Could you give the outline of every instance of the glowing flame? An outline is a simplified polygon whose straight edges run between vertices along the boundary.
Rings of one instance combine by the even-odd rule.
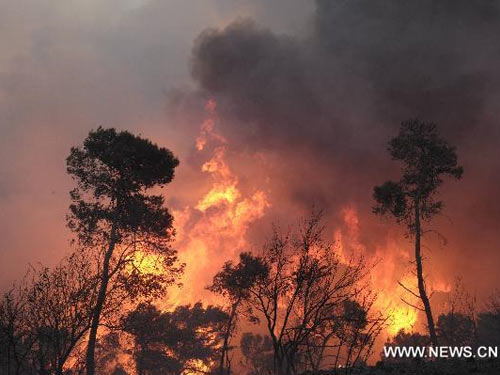
[[[392,336],[397,334],[401,330],[408,332],[424,330],[422,318],[418,309],[413,306],[420,306],[422,301],[417,297],[418,293],[417,283],[413,268],[412,257],[409,251],[410,247],[407,240],[403,240],[397,235],[390,233],[387,238],[386,243],[375,250],[375,258],[379,262],[371,273],[371,284],[378,294],[376,306],[389,317],[388,322],[387,333]],[[344,232],[338,231],[334,233],[334,239],[340,243],[340,250],[344,253],[348,247],[351,251],[366,252],[365,248],[359,240],[360,226],[360,221],[356,211],[353,207],[347,207],[342,212],[345,227]],[[449,284],[435,278],[425,279],[431,291],[449,292],[451,288]]]
[[[224,159],[225,148],[220,147],[215,150],[215,154],[213,158],[202,166],[202,171],[212,174],[216,179],[213,187],[199,202],[196,207],[199,211],[205,211],[209,208],[224,203],[232,204],[240,197],[240,193],[237,187],[237,179],[232,174]]]
[[[378,294],[376,302],[376,307],[388,316],[387,331],[388,335],[395,335],[402,329],[409,331],[413,331],[418,320],[418,310],[402,301],[402,293],[405,297],[405,300],[414,305],[418,304],[414,296],[407,296],[398,284],[400,280],[406,286],[410,288],[415,284],[413,279],[403,276],[397,262],[407,263],[409,255],[397,245],[398,244],[390,238],[385,246],[376,250],[375,257],[379,261],[371,273],[371,284]],[[342,228],[335,231],[333,236],[336,250],[341,261],[346,262],[352,254],[366,254],[367,250],[360,240],[360,221],[356,209],[351,206],[347,206],[341,212],[343,223]]]
[[[414,308],[407,306],[398,306],[390,312],[388,331],[389,334],[393,336],[397,334],[400,330],[404,330],[408,332],[413,330],[414,326],[417,321],[417,312]]]
[[[203,363],[201,360],[190,360],[187,365],[188,369],[181,374],[186,375],[192,375],[207,374],[211,373],[211,368]]]
[[[212,151],[210,158],[201,167],[201,171],[207,174],[212,179],[212,187],[198,199],[196,204],[174,212],[177,235],[176,244],[181,259],[187,266],[182,279],[183,289],[173,289],[169,296],[169,301],[174,307],[182,303],[191,303],[201,299],[208,303],[216,303],[216,297],[205,289],[213,276],[220,268],[224,262],[230,259],[235,259],[240,252],[247,249],[246,234],[250,224],[264,215],[266,209],[270,206],[266,193],[262,190],[256,189],[250,194],[243,194],[239,187],[239,178],[232,170],[227,162],[226,157],[228,146],[227,140],[215,130],[217,122],[216,107],[215,100],[209,100],[205,106],[207,117],[201,125],[200,133],[195,145],[198,152]]]
[[[144,274],[157,275],[162,275],[165,271],[162,263],[164,258],[160,255],[147,254],[141,251],[137,251],[139,252],[134,253],[134,256],[128,266],[129,270],[135,269]]]
[[[181,210],[173,211],[176,219],[177,245],[181,259],[188,265],[182,281],[186,288],[173,290],[169,299],[175,306],[181,303],[191,303],[201,299],[208,303],[216,303],[216,297],[204,289],[210,282],[212,277],[225,261],[236,258],[239,252],[247,249],[246,235],[249,225],[262,216],[270,205],[266,194],[259,185],[252,194],[243,193],[239,186],[239,178],[228,163],[227,155],[231,149],[227,139],[217,132],[217,103],[211,99],[206,104],[205,109],[207,115],[200,127],[200,133],[195,143],[196,151],[203,155],[209,155],[201,167],[201,171],[209,176],[212,181],[211,187],[197,199],[195,204],[186,206]],[[353,254],[360,254],[378,259],[378,263],[369,276],[373,288],[378,294],[376,308],[389,316],[387,334],[394,335],[400,330],[413,331],[419,322],[419,311],[410,305],[418,305],[419,301],[410,295],[398,285],[398,281],[404,280],[404,285],[415,291],[415,280],[406,276],[409,270],[411,257],[407,244],[401,245],[397,236],[389,235],[387,243],[376,249],[367,249],[361,238],[361,222],[355,207],[351,205],[346,207],[340,212],[343,224],[333,233],[336,251],[342,262],[347,262]],[[439,290],[446,290],[448,285],[429,282],[430,287]],[[411,304],[404,303],[404,299]]]
[[[221,135],[215,132],[214,130],[216,118],[216,103],[214,99],[209,99],[205,105],[205,109],[209,117],[205,119],[201,126],[200,134],[196,141],[195,146],[198,151],[202,151],[210,140],[217,140],[222,143],[227,143],[226,139]]]

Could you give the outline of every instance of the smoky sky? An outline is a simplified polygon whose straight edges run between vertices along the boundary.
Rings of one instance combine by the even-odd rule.
[[[188,61],[194,38],[207,27],[222,26],[239,16],[251,17],[282,32],[291,32],[303,28],[312,7],[299,0],[285,1],[291,9],[284,18],[281,10],[285,2],[281,0],[268,5],[266,1],[243,0],[239,1],[215,0],[189,2],[182,0],[75,0],[62,1],[42,0],[20,0],[15,2],[0,0],[0,288],[24,273],[28,263],[52,265],[68,252],[70,235],[64,225],[69,202],[68,192],[74,185],[65,172],[65,160],[71,147],[81,143],[89,131],[100,125],[130,130],[171,149],[182,161],[172,188],[165,193],[170,202],[181,195],[184,176],[189,174],[189,166],[184,157],[193,146],[197,131],[187,131],[166,116],[167,99],[172,91],[194,86],[190,77]]]
[[[245,1],[214,0],[199,2],[151,0],[68,1],[64,2],[23,0],[13,3],[0,0],[0,255],[2,284],[20,275],[28,262],[54,263],[67,249],[69,234],[63,225],[72,181],[66,176],[64,162],[70,147],[81,142],[90,129],[103,125],[134,131],[172,149],[181,161],[175,181],[166,191],[168,203],[179,209],[187,192],[201,188],[201,178],[193,172],[202,161],[193,152],[206,98],[216,98],[219,120],[216,128],[229,140],[233,169],[239,173],[241,189],[259,185],[268,180],[271,204],[269,220],[279,220],[305,211],[313,203],[325,209],[333,226],[342,224],[341,209],[353,205],[361,215],[361,239],[368,249],[381,243],[394,225],[371,215],[371,187],[397,175],[399,167],[390,160],[384,148],[403,120],[416,117],[437,123],[443,135],[456,146],[466,174],[461,182],[445,182],[441,196],[446,204],[444,214],[433,223],[448,239],[447,247],[433,249],[429,255],[448,280],[460,274],[478,291],[486,292],[499,282],[495,271],[500,260],[498,226],[500,206],[497,199],[500,180],[498,151],[499,127],[500,1],[443,0],[399,1],[395,0]],[[264,165],[248,162],[238,165],[237,153],[260,154],[270,161]],[[264,221],[250,230],[256,239],[268,223]]]
[[[414,118],[437,123],[443,136],[457,146],[460,163],[465,167],[465,178],[459,182],[446,182],[441,196],[446,206],[445,213],[430,226],[445,235],[448,243],[447,250],[438,250],[433,263],[443,265],[449,276],[475,277],[491,261],[498,265],[498,236],[496,230],[500,217],[500,204],[497,199],[499,156],[498,147],[499,131],[497,102],[499,98],[500,62],[500,1],[420,1],[368,0],[340,1],[318,0],[309,28],[302,34],[282,34],[246,18],[240,18],[223,28],[209,28],[200,34],[194,44],[190,65],[192,76],[199,86],[200,93],[218,97],[224,130],[243,149],[280,154],[280,163],[273,168],[271,175],[277,180],[285,181],[288,201],[306,207],[314,202],[328,209],[333,216],[345,205],[354,201],[365,221],[363,237],[369,247],[382,238],[385,231],[371,216],[371,190],[374,185],[397,175],[398,167],[386,154],[386,142],[395,135],[401,121]],[[490,272],[482,281],[496,286],[499,280]],[[445,261],[451,254],[455,261]]]
[[[321,148],[342,149],[342,145],[366,149],[365,138],[372,139],[374,133],[386,138],[402,119],[411,116],[436,121],[446,135],[457,138],[471,136],[470,130],[484,124],[484,104],[498,94],[497,61],[500,54],[497,37],[500,25],[497,2],[445,1],[400,2],[392,1],[317,1],[311,34],[296,36],[282,35],[257,25],[250,19],[239,19],[223,29],[207,29],[196,39],[191,64],[192,74],[203,90],[220,95],[227,100],[229,109],[245,126],[237,131],[265,147],[270,139],[288,144],[310,142]],[[357,131],[356,145],[343,140]]]

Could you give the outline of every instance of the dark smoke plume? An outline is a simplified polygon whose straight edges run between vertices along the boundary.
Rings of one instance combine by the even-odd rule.
[[[456,254],[455,266],[465,275],[474,253],[483,251],[483,256],[475,259],[471,267],[481,268],[488,256],[499,262],[497,225],[500,219],[500,207],[495,190],[500,186],[498,147],[500,114],[496,103],[500,96],[500,1],[442,0],[403,1],[397,0],[360,0],[344,1],[318,0],[310,31],[307,35],[282,35],[261,27],[247,19],[239,19],[222,29],[208,29],[198,37],[193,48],[191,65],[192,75],[199,86],[199,94],[217,97],[223,130],[239,148],[271,154],[278,150],[281,164],[272,166],[269,174],[278,186],[286,186],[287,196],[275,199],[279,202],[286,200],[305,207],[313,201],[326,206],[333,214],[354,201],[364,219],[367,246],[381,239],[380,226],[370,215],[371,187],[398,170],[386,153],[386,143],[396,132],[401,121],[415,117],[437,123],[445,137],[457,146],[460,159],[465,168],[465,179],[457,184],[449,184],[443,193],[448,208],[445,212],[452,220],[436,224],[449,240],[449,252]],[[497,283],[492,272],[478,283]]]

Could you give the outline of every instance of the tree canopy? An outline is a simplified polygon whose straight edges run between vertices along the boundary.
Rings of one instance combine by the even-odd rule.
[[[106,129],[101,127],[89,133],[81,148],[73,147],[67,160],[67,172],[77,182],[77,187],[70,192],[72,202],[69,208],[68,223],[69,228],[76,233],[81,245],[101,254],[98,266],[100,283],[91,323],[87,353],[87,375],[95,375],[95,349],[101,316],[109,291],[110,282],[117,281],[114,286],[122,284],[123,298],[127,294],[135,298],[141,290],[146,294],[162,290],[165,285],[172,283],[182,269],[175,266],[177,260],[176,253],[170,246],[173,230],[172,226],[173,218],[164,204],[164,196],[147,193],[150,188],[161,187],[173,180],[175,167],[180,163],[170,150],[156,145],[150,141],[125,131],[117,132],[114,128]],[[143,253],[159,255],[162,262],[162,273],[145,275],[134,267],[135,258]],[[127,273],[127,265],[133,269]]]
[[[400,221],[404,221],[413,229],[414,225],[416,204],[418,206],[421,217],[427,219],[440,212],[444,203],[435,197],[438,188],[443,182],[443,177],[448,176],[460,179],[463,173],[463,167],[458,165],[456,149],[439,136],[436,124],[429,122],[423,122],[415,119],[402,122],[398,136],[389,141],[388,150],[393,160],[402,162],[402,174],[399,181],[388,181],[381,185],[374,188],[373,196],[376,203],[373,211],[377,214],[390,214]]]

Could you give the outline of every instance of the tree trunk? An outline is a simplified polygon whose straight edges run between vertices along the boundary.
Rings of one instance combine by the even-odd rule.
[[[224,337],[223,346],[222,348],[219,369],[219,374],[224,375],[224,364],[228,354],[229,346],[229,342],[231,334],[232,325],[235,318],[238,306],[242,299],[238,299],[232,306],[228,323]],[[230,371],[229,366],[228,368],[227,375],[229,375]]]
[[[63,369],[65,361],[65,359],[61,358],[57,360],[57,366],[55,375],[63,375]]]
[[[423,272],[420,241],[421,237],[420,212],[418,199],[415,206],[415,255],[417,272],[418,286],[419,294],[423,304],[426,315],[430,338],[431,342],[434,347],[438,345],[432,313],[429,299],[426,292],[424,280],[423,276]]]
[[[274,356],[274,362],[275,366],[274,370],[275,374],[280,375],[295,375],[296,371],[294,365],[294,361],[293,354],[289,353],[286,347],[285,347],[280,343],[278,347],[278,351],[275,351]]]
[[[92,316],[92,320],[89,334],[89,338],[86,356],[86,375],[95,375],[95,350],[97,337],[97,333],[101,315],[106,296],[108,283],[109,283],[109,263],[114,250],[116,241],[114,227],[111,232],[111,233],[109,246],[104,258],[102,274],[101,275],[101,283],[95,308]]]

